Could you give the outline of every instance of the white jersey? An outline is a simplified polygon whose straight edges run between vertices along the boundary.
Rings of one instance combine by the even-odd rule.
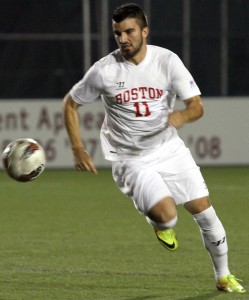
[[[114,161],[126,159],[131,159],[149,153],[158,148],[164,143],[170,140],[177,135],[176,129],[167,125],[168,114],[173,111],[177,96],[181,100],[185,100],[194,96],[200,95],[200,91],[188,70],[185,67],[182,62],[176,54],[166,49],[157,46],[147,45],[147,51],[146,56],[142,62],[137,65],[131,63],[125,60],[121,55],[119,50],[114,51],[94,64],[85,75],[72,89],[70,93],[74,101],[80,105],[97,100],[101,97],[105,108],[105,118],[101,130],[101,143],[103,152],[106,159]]]

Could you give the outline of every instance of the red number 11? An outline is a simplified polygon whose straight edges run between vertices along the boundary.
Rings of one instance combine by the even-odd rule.
[[[147,117],[151,115],[150,110],[149,112],[149,107],[147,102],[144,102],[140,103],[136,102],[135,104],[134,102],[134,107],[136,108],[136,112],[135,116],[137,117],[141,117],[143,116]],[[144,115],[142,114],[141,114],[139,105],[141,104],[145,107],[145,111]]]

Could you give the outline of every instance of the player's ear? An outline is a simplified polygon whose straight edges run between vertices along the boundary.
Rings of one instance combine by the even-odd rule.
[[[149,34],[149,27],[144,27],[142,30],[143,39],[144,37],[146,40]]]

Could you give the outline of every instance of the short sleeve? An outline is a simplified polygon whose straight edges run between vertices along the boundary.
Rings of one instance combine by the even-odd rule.
[[[200,95],[201,93],[199,89],[192,76],[178,56],[174,54],[172,57],[171,65],[172,69],[171,75],[172,81],[172,86],[177,95],[181,100],[185,100],[194,96]]]
[[[92,102],[100,98],[102,87],[102,78],[100,69],[97,64],[96,62],[87,72],[83,78],[76,84],[71,88],[70,94],[75,102],[81,105],[85,104],[86,103]]]

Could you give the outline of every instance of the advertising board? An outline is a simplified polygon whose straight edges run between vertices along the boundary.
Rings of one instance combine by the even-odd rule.
[[[196,122],[188,124],[179,130],[179,134],[191,151],[195,159],[199,165],[249,165],[249,98],[203,98],[205,113],[203,117]],[[62,101],[57,99],[46,100],[38,99],[33,100],[15,100],[1,101],[0,120],[0,149],[3,151],[7,144],[17,138],[30,137],[36,139],[45,148],[47,159],[47,168],[73,168],[73,163],[72,154],[64,125],[62,113]],[[100,129],[104,116],[104,110],[102,102],[98,101],[87,105],[79,109],[79,115],[80,129],[84,138],[84,142],[88,151],[92,156],[97,167],[109,167],[111,163],[104,159],[102,154],[99,136]],[[183,103],[179,102],[175,108],[183,109]]]

